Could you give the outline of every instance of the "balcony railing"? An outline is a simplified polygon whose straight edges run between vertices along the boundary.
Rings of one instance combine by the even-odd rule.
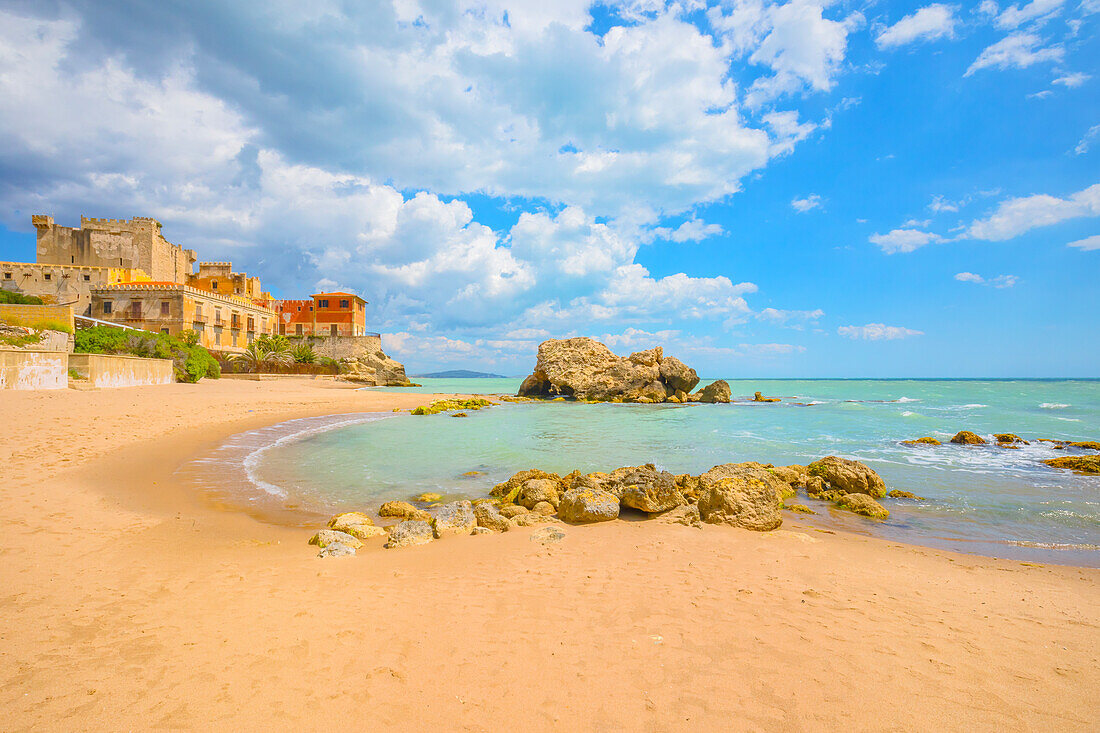
[[[198,323],[206,323],[208,319],[206,315],[200,314],[195,314],[192,319],[193,322]]]

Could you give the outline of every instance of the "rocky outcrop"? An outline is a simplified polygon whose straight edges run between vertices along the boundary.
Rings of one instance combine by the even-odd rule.
[[[494,532],[504,532],[509,530],[514,525],[493,504],[486,502],[481,502],[473,506],[473,510],[477,524],[480,528],[485,528]]]
[[[889,511],[876,501],[869,495],[865,493],[849,493],[840,497],[836,501],[837,505],[856,513],[876,519],[885,519],[889,517]]]
[[[965,444],[969,445],[984,444],[988,442],[976,433],[964,430],[959,432],[951,438],[950,442],[956,444]]]
[[[766,397],[762,395],[762,392],[758,391],[754,393],[753,401],[758,402],[772,403],[781,402],[780,398],[772,397]]]
[[[729,403],[731,399],[732,393],[728,383],[724,380],[717,380],[706,386],[698,395],[697,401],[704,403]]]
[[[687,502],[677,488],[675,476],[666,471],[658,471],[653,464],[646,464],[642,466],[618,469],[610,474],[605,484],[605,490],[618,497],[621,505],[648,513],[657,513],[666,511]]]
[[[699,382],[697,373],[675,358],[665,357],[660,347],[634,353],[625,358],[617,356],[603,344],[587,337],[545,341],[539,346],[536,366],[520,387],[518,395],[533,397],[570,396],[580,400],[654,403],[667,401],[672,396],[679,402]]]
[[[725,524],[755,531],[769,531],[778,528],[782,522],[780,501],[773,485],[763,476],[752,476],[747,473],[705,483],[700,494],[698,508],[702,521],[711,524]]]
[[[833,488],[849,493],[861,493],[877,498],[885,496],[886,491],[885,482],[874,470],[860,462],[833,456],[829,456],[808,465],[810,474],[821,478]]]
[[[378,512],[380,517],[392,517],[410,520],[429,521],[431,517],[430,513],[403,501],[390,501],[383,503]]]
[[[434,540],[435,536],[431,525],[427,521],[413,520],[405,520],[392,527],[385,547],[390,549],[425,544]]]
[[[1011,433],[1002,433],[992,435],[999,445],[1008,445],[1017,444],[1030,445],[1030,443],[1019,436]]]
[[[348,534],[360,540],[364,540],[376,536],[384,535],[386,533],[383,528],[375,526],[372,518],[361,512],[349,512],[335,515],[328,524],[330,529]]]
[[[341,359],[339,363],[341,377],[345,380],[361,384],[365,386],[415,386],[406,375],[404,365],[388,356],[380,349],[362,354],[357,357]]]
[[[941,441],[933,437],[923,437],[911,440],[905,440],[899,441],[903,444],[912,445],[933,445],[937,446],[942,445]]]
[[[572,523],[592,523],[613,520],[619,516],[620,501],[612,494],[601,489],[587,488],[575,488],[565,492],[558,508],[558,514],[562,520]]]
[[[657,521],[673,524],[678,524],[686,526],[698,527],[701,523],[700,513],[697,504],[690,503],[682,505],[660,514],[656,516]]]
[[[457,501],[440,506],[434,510],[432,525],[436,538],[442,538],[447,536],[464,535],[470,534],[477,523],[471,501]]]
[[[733,463],[716,466],[699,476],[700,486],[704,487],[719,480],[727,478],[736,478],[762,482],[772,490],[778,502],[789,496],[794,495],[790,485],[784,481],[763,464],[752,462]],[[702,501],[703,492],[701,488],[699,493],[700,501]]]
[[[331,544],[339,543],[356,550],[362,547],[362,542],[355,537],[345,532],[327,529],[318,532],[310,538],[309,544],[317,546],[322,549]]]

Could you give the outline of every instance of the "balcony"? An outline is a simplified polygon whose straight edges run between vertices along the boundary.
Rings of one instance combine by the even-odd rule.
[[[196,313],[191,320],[195,323],[207,323],[208,317],[200,313]]]

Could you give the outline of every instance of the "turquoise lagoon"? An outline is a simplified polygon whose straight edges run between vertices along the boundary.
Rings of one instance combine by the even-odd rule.
[[[900,541],[998,556],[1100,566],[1100,477],[1084,477],[1044,466],[1042,459],[1081,451],[1057,451],[1033,438],[1100,439],[1100,380],[729,380],[736,399],[759,391],[784,399],[779,404],[677,405],[585,404],[562,402],[506,404],[454,418],[445,414],[418,418],[407,414],[345,415],[294,421],[239,435],[182,469],[198,485],[252,502],[289,503],[321,513],[376,507],[384,501],[431,491],[454,497],[478,497],[518,470],[535,467],[554,472],[609,470],[650,461],[674,473],[699,473],[719,463],[755,460],[777,464],[804,463],[832,454],[864,460],[881,474],[889,487],[925,496],[923,501],[884,500],[892,515],[886,522],[874,522],[802,497],[819,515],[785,515],[789,521],[869,534]],[[422,387],[394,391],[483,393],[514,393],[520,380],[474,379],[425,379]],[[948,445],[947,438],[964,428],[984,435],[1012,431],[1033,442],[1019,450]],[[929,435],[945,441],[943,446],[908,446],[899,441]]]

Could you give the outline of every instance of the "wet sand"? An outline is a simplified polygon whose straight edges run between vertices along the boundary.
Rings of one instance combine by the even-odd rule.
[[[174,479],[173,472],[186,458],[234,433],[294,417],[409,407],[428,401],[424,395],[354,391],[319,382],[223,382],[88,392],[0,393],[3,541],[0,545],[0,705],[7,730],[240,729],[382,724],[405,730],[591,729],[934,730],[1094,730],[1100,722],[1100,571],[991,559],[812,529],[790,516],[774,534],[629,522],[565,528],[565,539],[549,545],[530,540],[532,528],[489,537],[456,538],[391,552],[375,539],[354,558],[316,559],[307,530],[270,523],[197,494]]]

